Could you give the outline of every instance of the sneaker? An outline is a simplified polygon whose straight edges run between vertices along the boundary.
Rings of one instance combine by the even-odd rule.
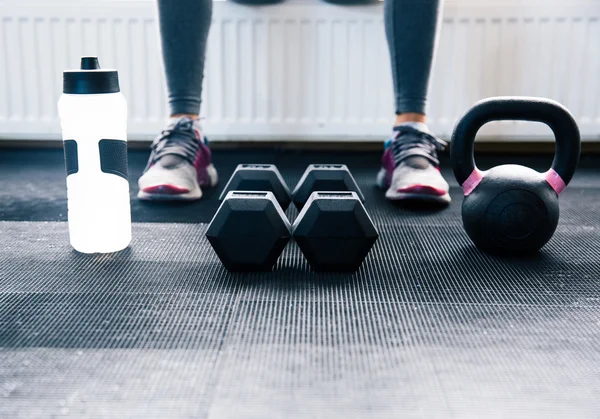
[[[396,126],[392,137],[385,142],[385,149],[382,160],[382,167],[378,173],[376,182],[379,187],[386,190],[386,198],[390,200],[414,200],[427,201],[446,204],[450,203],[449,186],[440,173],[437,151],[443,150],[447,143],[426,132],[409,125],[402,125]]]
[[[186,116],[171,119],[166,129],[153,141],[149,160],[143,174],[138,181],[139,189],[138,198],[144,200],[196,200],[202,198],[202,188],[214,187],[218,181],[217,171],[212,163],[212,158],[207,139],[201,133],[199,121]]]

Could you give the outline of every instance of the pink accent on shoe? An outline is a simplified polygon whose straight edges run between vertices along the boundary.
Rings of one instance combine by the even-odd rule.
[[[193,129],[194,132],[199,142],[199,148],[194,161],[193,165],[196,171],[198,184],[202,188],[211,187],[211,181],[208,173],[207,168],[212,162],[212,157],[210,149],[205,145],[203,137],[201,133],[198,129]]]
[[[556,192],[558,196],[567,186],[561,177],[554,169],[549,169],[545,174],[545,179]]]
[[[158,185],[149,187],[142,189],[143,192],[151,194],[174,195],[185,194],[190,192],[190,190],[186,188],[182,188],[177,186],[168,184]]]
[[[477,186],[480,183],[484,176],[484,172],[480,172],[476,167],[473,171],[461,186],[462,186],[464,192],[464,196],[468,196]]]
[[[384,151],[382,159],[382,165],[385,170],[386,174],[386,184],[388,188],[391,183],[392,178],[395,167],[395,163],[394,161],[391,147]]]
[[[212,157],[210,149],[201,141],[194,163],[194,167],[196,171],[197,175],[197,179],[198,183],[201,188],[206,188],[211,186],[211,180],[208,173],[207,168],[212,162]]]
[[[430,195],[441,196],[446,195],[447,192],[445,190],[439,189],[428,185],[416,184],[408,187],[398,189],[397,192],[404,193],[409,193],[426,195]]]

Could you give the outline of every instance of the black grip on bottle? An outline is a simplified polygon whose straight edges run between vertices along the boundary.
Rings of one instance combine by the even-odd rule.
[[[78,150],[76,141],[71,139],[63,141],[64,149],[65,164],[67,176],[74,174],[78,172]]]
[[[99,141],[99,151],[101,167],[102,172],[116,175],[128,180],[127,144],[126,141],[109,139],[103,139]]]

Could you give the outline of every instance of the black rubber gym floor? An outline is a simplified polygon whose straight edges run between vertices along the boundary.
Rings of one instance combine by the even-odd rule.
[[[224,181],[239,162],[275,163],[292,187],[308,163],[348,163],[367,198],[366,205],[381,235],[361,269],[354,274],[318,274],[310,272],[299,250],[290,243],[272,274],[230,274],[222,268],[203,235],[217,205],[218,190],[207,193],[203,202],[184,205],[151,205],[132,200],[134,241],[129,249],[114,255],[88,256],[71,251],[68,240],[63,159],[61,150],[0,150],[0,418],[297,418],[599,418],[600,409],[600,158],[585,157],[575,178],[561,198],[561,220],[555,236],[538,255],[524,259],[506,259],[488,256],[475,249],[462,229],[460,216],[461,190],[452,181],[452,205],[445,210],[391,205],[373,185],[379,153],[304,153],[288,151],[218,151],[214,157]],[[148,153],[135,151],[129,154],[133,196]],[[551,157],[507,159],[545,170]],[[481,157],[482,167],[501,163],[499,157]],[[446,160],[444,173],[452,179]]]

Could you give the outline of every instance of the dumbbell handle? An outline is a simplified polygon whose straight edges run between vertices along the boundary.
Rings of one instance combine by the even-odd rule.
[[[549,126],[553,132],[556,140],[556,152],[552,166],[552,170],[559,176],[565,185],[569,183],[575,171],[580,156],[580,135],[578,127],[571,113],[562,105],[555,101],[549,99],[529,97],[493,97],[478,102],[461,117],[453,131],[450,151],[453,168],[457,181],[462,185],[475,172],[476,168],[474,157],[474,143],[477,132],[485,124],[492,121],[509,120],[516,120],[542,122]]]

